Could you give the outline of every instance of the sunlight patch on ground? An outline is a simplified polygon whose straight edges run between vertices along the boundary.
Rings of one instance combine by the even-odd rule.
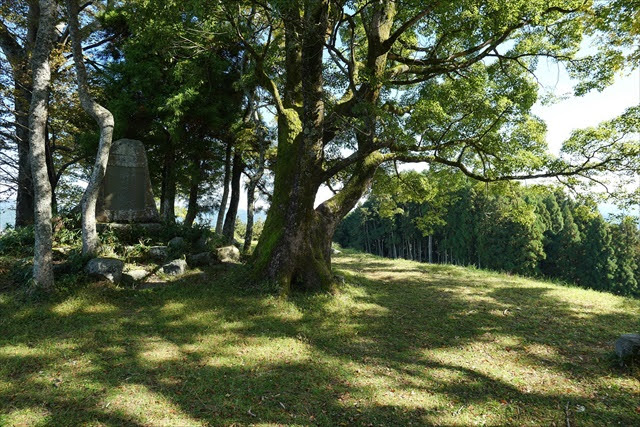
[[[68,316],[73,314],[79,311],[85,303],[85,301],[81,299],[73,298],[62,302],[56,305],[51,308],[51,312],[57,315],[64,316]]]
[[[7,345],[0,347],[0,356],[16,357],[20,357],[31,356],[31,357],[42,356],[44,355],[42,349],[29,346],[22,344],[16,345]]]
[[[141,358],[143,362],[147,362],[156,363],[177,360],[183,355],[179,347],[173,343],[160,337],[155,337],[150,337],[144,340],[140,344],[141,350],[139,353],[139,358]]]
[[[159,393],[152,391],[146,386],[138,384],[123,384],[114,390],[99,404],[103,410],[109,413],[121,413],[136,420],[140,423],[145,425],[172,426],[199,426],[204,424],[198,420],[191,417],[171,402],[172,401]]]
[[[589,396],[585,388],[578,384],[573,376],[565,371],[570,362],[555,350],[547,346],[541,345],[523,345],[517,337],[501,337],[491,342],[474,342],[458,347],[425,352],[425,358],[451,369],[458,369],[468,377],[486,378],[485,382],[492,382],[508,385],[515,392],[525,395],[531,393],[539,393],[543,389],[545,394],[566,396],[564,398],[584,398]],[[508,400],[508,395],[501,398]]]
[[[188,310],[188,308],[186,304],[181,302],[172,301],[163,305],[163,306],[160,311],[166,314],[174,314],[178,313],[181,314],[186,311]]]
[[[280,364],[289,364],[302,363],[310,359],[310,353],[309,346],[299,339],[280,337],[276,338],[272,337],[253,337],[235,345],[227,346],[218,349],[212,348],[214,355],[204,358],[203,364],[214,367],[227,367],[240,366],[249,368],[261,366],[267,368],[277,360]]]
[[[31,407],[15,409],[6,414],[0,414],[0,425],[7,426],[30,426],[45,425],[50,412],[46,408],[34,406],[36,407]]]
[[[450,425],[566,425],[567,413],[572,425],[640,425],[640,378],[634,370],[619,368],[610,358],[615,337],[640,325],[640,301],[479,270],[345,254],[333,263],[347,279],[335,294],[293,294],[289,299],[242,292],[222,273],[201,286],[177,286],[150,291],[90,287],[62,303],[46,303],[26,309],[18,301],[1,307],[0,362],[0,424],[101,425]],[[117,313],[104,312],[104,307],[118,307]],[[85,309],[97,306],[90,315]]]

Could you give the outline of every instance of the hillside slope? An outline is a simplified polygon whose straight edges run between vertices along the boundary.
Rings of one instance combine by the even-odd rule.
[[[334,260],[334,267],[348,279],[336,295],[298,295],[288,300],[238,291],[245,286],[242,268],[226,272],[214,269],[186,278],[167,288],[141,291],[94,285],[53,302],[24,306],[12,294],[0,294],[0,425],[230,425],[426,425],[604,425],[609,424],[640,425],[640,369],[618,367],[611,357],[612,343],[619,334],[640,329],[640,302],[602,293],[451,266],[433,266],[347,252]]]

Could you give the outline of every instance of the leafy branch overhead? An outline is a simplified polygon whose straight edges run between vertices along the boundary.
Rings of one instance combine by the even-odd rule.
[[[632,140],[637,124],[635,108],[592,131],[574,133],[557,156],[547,146],[545,124],[531,112],[537,100],[547,97],[536,74],[543,60],[564,67],[574,79],[576,96],[608,86],[619,71],[638,62],[633,50],[639,35],[623,16],[623,2],[535,1],[492,2],[468,0],[459,2],[310,0],[281,2],[238,1],[221,4],[221,10],[238,42],[251,58],[255,80],[271,97],[278,123],[278,149],[275,176],[272,211],[264,229],[274,233],[269,244],[264,241],[256,249],[256,265],[271,271],[268,276],[287,288],[291,281],[308,279],[306,269],[294,260],[285,268],[276,260],[306,256],[328,266],[326,252],[290,255],[288,248],[298,239],[313,241],[317,238],[306,234],[319,227],[333,234],[336,222],[352,209],[366,191],[379,165],[400,162],[425,162],[434,167],[455,168],[467,176],[484,182],[553,177],[572,184],[584,181],[606,184],[606,174],[633,174],[637,169],[638,145]],[[312,205],[319,188],[325,183],[335,195],[317,207]],[[299,224],[299,230],[279,233],[286,222]],[[620,28],[604,16],[617,16],[626,23]],[[329,276],[326,269],[314,277]]]
[[[489,181],[522,178],[575,175],[592,176],[599,171],[632,171],[636,166],[624,159],[636,153],[628,134],[610,135],[627,141],[624,147],[611,148],[609,135],[602,134],[580,149],[575,135],[566,145],[561,159],[547,153],[544,124],[530,112],[539,97],[540,87],[536,77],[537,67],[541,60],[551,60],[564,66],[576,80],[576,94],[605,87],[634,55],[624,55],[637,39],[637,33],[627,32],[625,37],[614,37],[612,23],[601,17],[620,11],[621,3],[597,4],[581,1],[565,1],[550,4],[546,1],[486,2],[423,2],[377,2],[306,2],[289,15],[281,3],[238,2],[227,5],[226,14],[243,45],[258,63],[255,71],[259,82],[270,92],[278,109],[283,110],[282,97],[289,90],[281,75],[293,73],[283,56],[284,34],[290,24],[304,40],[304,27],[313,17],[309,11],[314,7],[326,8],[327,20],[324,47],[328,54],[323,65],[324,139],[323,179],[327,181],[341,171],[376,153],[378,163],[392,161],[440,163],[458,168],[473,178]],[[371,144],[349,144],[347,133],[354,134],[372,132]],[[601,40],[585,54],[581,49],[586,37]],[[375,115],[379,123],[375,129],[366,129],[366,115]],[[331,149],[336,144],[345,146],[354,154],[343,156],[344,150]],[[617,121],[631,124],[632,110]]]

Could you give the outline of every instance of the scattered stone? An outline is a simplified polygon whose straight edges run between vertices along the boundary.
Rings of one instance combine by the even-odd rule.
[[[216,251],[216,258],[218,262],[225,263],[240,263],[240,252],[238,248],[232,245],[224,247],[218,248]]]
[[[52,252],[54,255],[54,256],[58,255],[59,256],[64,257],[68,256],[71,251],[71,248],[61,247],[54,247],[53,249],[52,247]]]
[[[332,255],[338,255],[342,253],[343,252],[337,249],[333,248],[332,249],[331,251]]]
[[[98,222],[115,223],[153,223],[159,221],[159,215],[154,201],[145,148],[141,141],[129,139],[122,139],[114,142],[110,150],[107,166],[99,194],[96,209],[96,218]]]
[[[162,229],[162,224],[158,223],[137,223],[133,224],[113,223],[97,223],[97,231],[101,232],[110,231],[126,233],[129,233],[135,230],[140,230],[147,234],[160,232]]]
[[[152,289],[159,288],[167,286],[170,283],[166,281],[156,280],[157,281],[152,281],[144,282],[138,285],[136,289]]]
[[[205,234],[203,234],[196,242],[194,246],[199,250],[200,250],[204,251],[209,249],[212,241],[212,239]]]
[[[122,277],[122,273],[124,266],[124,262],[118,259],[112,258],[95,258],[90,260],[84,270],[91,276],[109,280],[114,283],[119,283]]]
[[[187,257],[187,263],[191,268],[208,266],[212,264],[214,260],[211,252],[204,252],[188,256]]]
[[[157,260],[163,261],[164,260],[168,257],[168,247],[166,246],[151,246],[149,249],[149,256],[154,259]]]
[[[143,280],[150,274],[145,269],[137,269],[135,270],[131,270],[123,273],[122,277],[122,281],[127,284],[134,284]]]
[[[177,259],[165,264],[162,268],[164,273],[170,275],[175,276],[184,274],[186,270],[187,266],[187,262],[183,259]]]
[[[636,356],[640,357],[640,334],[629,333],[621,335],[615,342],[615,351],[618,356],[621,360],[625,360],[630,358]]]
[[[167,246],[172,249],[179,249],[184,247],[185,246],[185,242],[184,238],[180,237],[174,237],[169,241]]]

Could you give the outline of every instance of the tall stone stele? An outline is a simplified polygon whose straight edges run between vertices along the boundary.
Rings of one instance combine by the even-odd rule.
[[[103,223],[159,223],[159,217],[153,196],[150,177],[145,149],[141,141],[129,139],[121,139],[112,143],[105,175],[101,186],[96,208],[96,221]]]

